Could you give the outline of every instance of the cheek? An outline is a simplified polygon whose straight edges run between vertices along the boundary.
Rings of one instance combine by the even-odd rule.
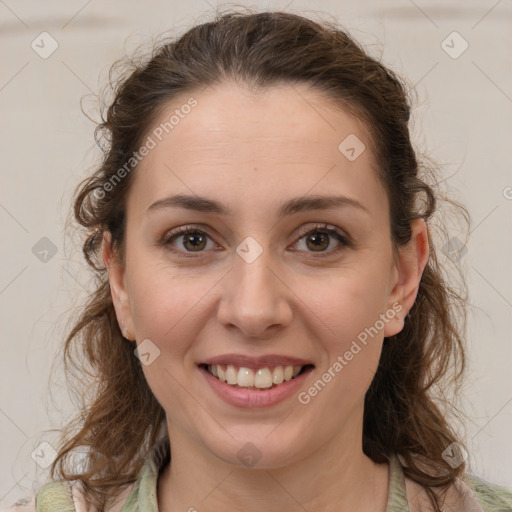
[[[388,277],[380,265],[367,265],[363,262],[356,267],[340,269],[331,273],[327,279],[319,280],[309,280],[307,288],[303,289],[302,296],[308,297],[306,303],[316,315],[325,338],[333,348],[342,349],[353,339],[366,329],[374,326],[381,313],[385,313],[388,295]],[[382,327],[379,322],[378,329]]]
[[[300,404],[304,405],[312,416],[320,415],[326,418],[322,427],[326,436],[339,427],[340,423],[346,421],[348,416],[360,406],[377,370],[382,348],[384,323],[381,319],[387,291],[386,282],[377,272],[348,272],[336,279],[330,279],[328,289],[318,286],[310,289],[310,305],[315,314],[309,313],[309,318],[315,318],[316,327],[311,328],[324,354],[316,379],[298,397]],[[330,411],[329,415],[325,417],[325,411]]]
[[[382,315],[386,310],[388,291],[389,275],[386,271],[387,262],[361,257],[356,264],[332,273],[327,280],[309,280],[308,290],[304,289],[301,296],[308,296],[307,305],[310,309],[308,316],[315,325],[310,326],[312,336],[317,338],[324,354],[318,390],[329,387],[332,392],[321,393],[322,397],[317,402],[317,407],[333,407],[339,412],[332,417],[343,416],[343,411],[351,410],[358,402],[362,401],[376,371],[381,353],[385,323],[388,319]],[[319,392],[314,389],[311,393]]]
[[[138,272],[132,273],[131,301],[137,344],[151,342],[149,351],[152,355],[151,364],[141,366],[147,382],[160,404],[168,411],[187,411],[190,418],[194,417],[194,402],[189,400],[187,393],[183,393],[183,385],[190,377],[190,370],[194,363],[193,350],[195,346],[194,341],[200,337],[204,322],[204,302],[200,300],[213,285],[212,278],[197,279],[180,276],[155,266],[141,266]],[[185,421],[184,428],[191,429],[193,424],[186,424],[188,415],[178,415],[177,421]]]
[[[130,270],[130,302],[135,328],[137,340],[149,339],[158,346],[160,350],[177,354],[185,352],[190,344],[196,336],[201,324],[199,320],[202,309],[202,302],[214,284],[213,276],[206,276],[202,277],[178,273],[172,270],[169,266],[148,261],[136,265],[135,260]]]

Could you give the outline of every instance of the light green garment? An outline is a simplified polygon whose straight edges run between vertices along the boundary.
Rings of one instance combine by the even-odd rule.
[[[169,460],[169,445],[166,437],[155,444],[140,472],[129,496],[122,507],[120,512],[158,512],[156,493],[159,471]],[[512,488],[505,487],[483,481],[472,475],[467,475],[463,481],[471,488],[484,512],[512,512]],[[36,512],[76,512],[68,482],[59,481],[44,485],[36,495]],[[390,465],[390,474],[388,498],[386,512],[411,512],[407,500],[404,475],[401,464],[397,456],[392,456],[389,461]],[[191,506],[196,508],[200,511],[200,503]]]

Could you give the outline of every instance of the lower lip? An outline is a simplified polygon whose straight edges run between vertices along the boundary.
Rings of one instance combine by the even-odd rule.
[[[259,390],[239,388],[230,385],[221,381],[212,375],[203,367],[198,367],[215,393],[226,402],[234,406],[242,408],[254,408],[269,407],[281,402],[295,394],[304,382],[305,379],[313,368],[309,367],[306,371],[293,379],[284,382],[276,387],[265,390]]]

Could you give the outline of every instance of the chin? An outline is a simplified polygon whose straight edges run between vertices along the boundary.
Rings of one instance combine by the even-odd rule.
[[[289,430],[286,418],[281,425],[271,427],[268,423],[238,428],[239,434],[233,436],[233,431],[226,427],[233,437],[225,433],[224,440],[205,444],[214,455],[225,462],[241,468],[254,469],[263,469],[267,470],[280,468],[291,464],[306,456],[306,452],[311,451],[311,446],[305,443],[306,436],[300,435],[298,431],[292,434]]]

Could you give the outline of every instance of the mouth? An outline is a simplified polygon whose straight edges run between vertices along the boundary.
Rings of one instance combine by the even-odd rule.
[[[250,390],[257,390],[264,391],[279,387],[284,383],[295,379],[313,370],[314,364],[296,365],[287,365],[265,366],[258,368],[221,364],[212,364],[200,363],[199,368],[205,371],[218,380],[234,388],[240,388]]]

